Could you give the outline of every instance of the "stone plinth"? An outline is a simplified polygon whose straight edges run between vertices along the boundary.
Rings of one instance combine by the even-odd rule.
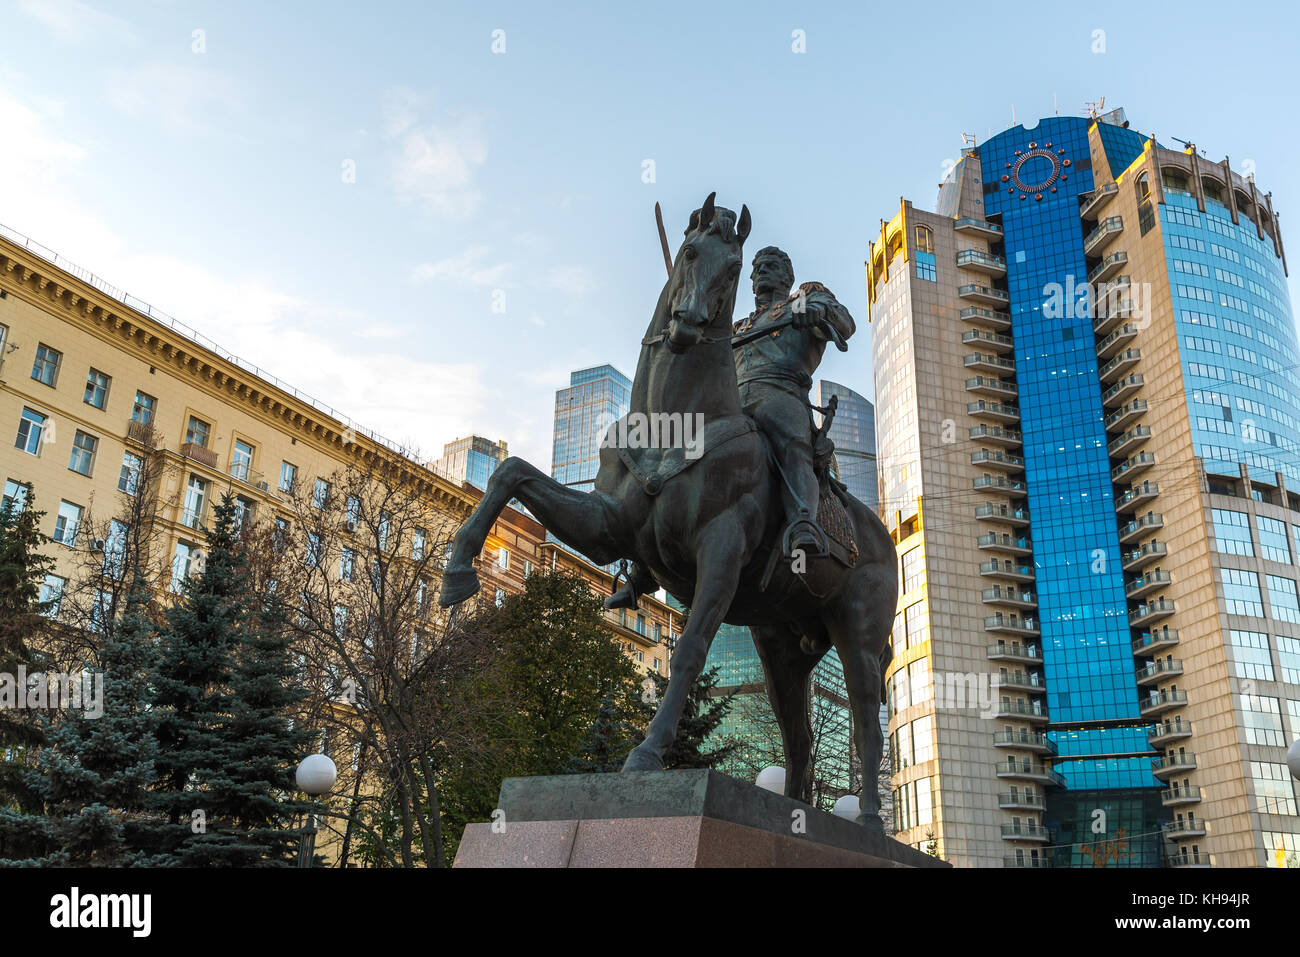
[[[500,822],[467,825],[454,865],[458,867],[946,867],[951,865],[858,825],[716,771],[637,772],[505,779],[499,798]]]

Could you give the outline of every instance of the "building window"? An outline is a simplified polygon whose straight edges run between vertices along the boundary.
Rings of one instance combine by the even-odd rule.
[[[234,524],[237,532],[241,532],[251,525],[251,522],[254,511],[254,503],[248,499],[241,497],[236,497],[234,503],[235,508],[234,515]]]
[[[339,565],[339,580],[352,582],[355,562],[355,550],[346,547],[341,549]]]
[[[231,475],[239,480],[247,482],[250,480],[254,455],[254,448],[251,444],[237,438],[234,442],[231,460]]]
[[[1282,682],[1293,685],[1300,685],[1300,639],[1280,635],[1275,637],[1277,643],[1279,664],[1282,671]],[[1300,710],[1294,715],[1293,726],[1293,731],[1300,732]]]
[[[340,605],[336,605],[333,609],[333,626],[335,638],[340,640],[345,638],[347,617],[347,607]]]
[[[105,576],[111,579],[120,579],[124,570],[124,562],[127,539],[127,525],[114,518],[110,523],[108,535],[104,543],[104,555],[102,565],[102,570]]]
[[[68,547],[74,547],[83,511],[80,506],[64,501],[60,505],[55,524],[52,540]]]
[[[923,582],[925,569],[923,552],[919,546],[905,553],[903,557],[903,592],[907,593],[920,586]]]
[[[200,529],[203,518],[206,500],[207,483],[198,477],[191,474],[187,484],[182,520],[182,524],[193,529]]]
[[[297,467],[286,461],[282,462],[278,487],[281,492],[292,492],[296,484],[297,478]]]
[[[185,443],[203,448],[207,447],[210,431],[210,424],[194,416],[190,416],[187,426]]]
[[[287,544],[289,535],[289,526],[287,520],[279,517],[274,519],[274,524],[272,542],[273,547],[277,553],[282,552]]]
[[[183,542],[178,542],[175,549],[172,566],[172,571],[170,587],[171,593],[179,595],[182,591],[185,580],[190,576],[197,556],[197,549]]]
[[[504,589],[498,588],[495,591],[495,603],[496,607],[501,608],[506,598],[506,593]]]
[[[391,520],[391,514],[385,511],[381,511],[377,531],[377,538],[378,546],[381,551],[387,551],[388,547],[389,532]]]
[[[69,469],[82,475],[89,477],[92,471],[94,458],[98,443],[97,439],[81,431],[76,431],[69,463]]]
[[[1262,554],[1265,559],[1285,564],[1291,564],[1291,556],[1286,523],[1276,519],[1256,514],[1256,524]]]
[[[308,562],[311,567],[317,567],[321,564],[323,552],[321,536],[317,533],[308,531],[307,536],[307,558]]]
[[[1263,617],[1263,606],[1260,594],[1258,577],[1256,573],[1239,569],[1227,568],[1219,568],[1220,578],[1228,613],[1247,616]]]
[[[328,502],[330,484],[325,480],[318,477],[315,481],[312,502],[313,506],[318,509],[324,509]]]
[[[534,565],[529,559],[524,561],[523,577],[526,579],[532,575],[534,570]]]
[[[25,508],[29,486],[12,479],[7,479],[5,485],[3,497],[0,501],[0,513],[20,512]]]
[[[930,253],[918,252],[915,257],[916,278],[933,282],[937,282],[937,263],[934,255]]]
[[[138,456],[129,452],[124,452],[118,484],[118,490],[130,496],[134,496],[137,491],[143,460]]]
[[[426,539],[426,533],[424,529],[420,528],[413,529],[412,541],[411,558],[416,561],[420,561],[424,559],[425,555]]]
[[[1279,702],[1277,698],[1242,693],[1239,697],[1239,703],[1243,716],[1243,723],[1248,744],[1274,747],[1285,747],[1287,743],[1285,739],[1280,712]]]
[[[507,550],[503,547],[498,550],[497,561],[499,569],[508,571],[510,562],[509,561],[510,556]]]
[[[1266,579],[1272,616],[1276,620],[1300,624],[1300,601],[1298,601],[1296,581],[1286,577],[1267,575]]]
[[[155,417],[156,405],[157,400],[152,396],[142,392],[136,391],[131,419],[143,425],[152,425]]]
[[[1274,673],[1267,634],[1233,629],[1229,631],[1229,643],[1233,650],[1233,673],[1238,678],[1270,681],[1274,681]]]
[[[61,603],[67,579],[51,574],[46,574],[40,592],[40,601],[44,608],[42,613],[46,618],[55,619],[59,616]]]
[[[921,225],[915,227],[916,251],[933,254],[934,252],[934,247],[932,230],[928,227]]]
[[[35,358],[31,378],[51,387],[55,387],[62,354],[42,343],[38,345]]]
[[[1253,761],[1250,764],[1256,802],[1256,809],[1259,813],[1279,815],[1297,815],[1294,782],[1285,764]]]
[[[112,597],[110,593],[104,590],[97,590],[91,609],[89,625],[90,630],[95,633],[102,633],[109,619]]]
[[[101,410],[105,409],[111,378],[97,370],[90,368],[83,401],[87,404]]]
[[[1223,509],[1212,509],[1212,515],[1216,550],[1221,553],[1253,558],[1254,553],[1250,529],[1249,518],[1246,513]]]
[[[39,454],[42,438],[46,425],[47,417],[24,407],[21,417],[15,447],[32,455]]]
[[[349,531],[355,530],[359,522],[360,504],[360,499],[355,495],[348,495],[346,502],[346,524]]]

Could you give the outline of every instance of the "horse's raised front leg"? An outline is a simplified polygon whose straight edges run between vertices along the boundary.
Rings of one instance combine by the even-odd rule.
[[[688,621],[673,653],[668,688],[648,728],[645,740],[630,752],[622,771],[662,770],[664,757],[674,740],[689,692],[703,670],[711,642],[734,598],[739,579],[744,548],[743,534],[736,523],[715,522],[703,534],[696,558],[696,587]]]
[[[503,461],[490,476],[483,498],[471,516],[456,533],[448,562],[444,571],[438,602],[447,608],[468,599],[479,590],[479,581],[473,563],[498,517],[512,499],[518,499],[555,537],[602,565],[620,558],[615,526],[616,503],[606,495],[577,491],[559,483],[521,458],[511,457]]]

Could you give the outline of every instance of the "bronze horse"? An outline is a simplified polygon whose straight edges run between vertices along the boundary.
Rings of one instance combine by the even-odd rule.
[[[781,559],[779,537],[783,516],[778,479],[765,438],[742,412],[732,353],[732,316],[751,214],[714,206],[712,193],[692,217],[642,343],[628,415],[701,415],[706,428],[693,460],[663,449],[638,453],[604,444],[593,492],[568,489],[519,457],[508,458],[493,472],[479,506],[455,536],[439,596],[444,608],[465,601],[480,588],[474,563],[495,520],[510,500],[517,498],[559,539],[601,565],[634,556],[690,613],[671,660],[671,681],[643,741],[627,757],[623,771],[658,770],[675,735],[688,691],[703,669],[712,639],[722,622],[749,626],[764,669],[769,697],[782,734],[787,770],[786,795],[808,802],[812,791],[810,689],[812,670],[832,645],[841,659],[863,773],[858,823],[881,830],[877,781],[883,742],[878,718],[898,586],[896,550],[883,523],[865,505],[849,497],[846,506],[858,552],[851,568],[829,557],[810,557],[802,570]]]

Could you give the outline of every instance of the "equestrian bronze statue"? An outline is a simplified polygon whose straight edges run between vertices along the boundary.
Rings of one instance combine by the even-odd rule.
[[[642,431],[618,422],[603,442],[595,488],[589,493],[568,488],[518,457],[507,458],[493,473],[478,508],[457,533],[444,575],[439,602],[446,608],[470,598],[480,587],[474,563],[496,518],[516,498],[553,534],[600,565],[632,559],[632,594],[659,584],[691,610],[671,660],[671,681],[642,743],[628,755],[623,771],[659,770],[716,631],[723,622],[749,627],[763,666],[770,700],[783,737],[787,795],[808,802],[812,793],[812,729],[809,712],[812,669],[833,646],[842,663],[863,776],[858,823],[881,831],[877,779],[883,745],[879,717],[899,580],[894,545],[882,522],[833,477],[824,427],[814,431],[802,378],[784,375],[799,367],[810,380],[826,341],[842,342],[853,332],[852,320],[824,287],[807,283],[792,297],[790,260],[769,247],[754,262],[755,313],[733,330],[732,319],[751,214],[715,207],[712,193],[691,218],[642,342],[627,419],[629,423],[698,421],[703,426],[691,442],[641,442]],[[733,357],[733,344],[758,346]]]

